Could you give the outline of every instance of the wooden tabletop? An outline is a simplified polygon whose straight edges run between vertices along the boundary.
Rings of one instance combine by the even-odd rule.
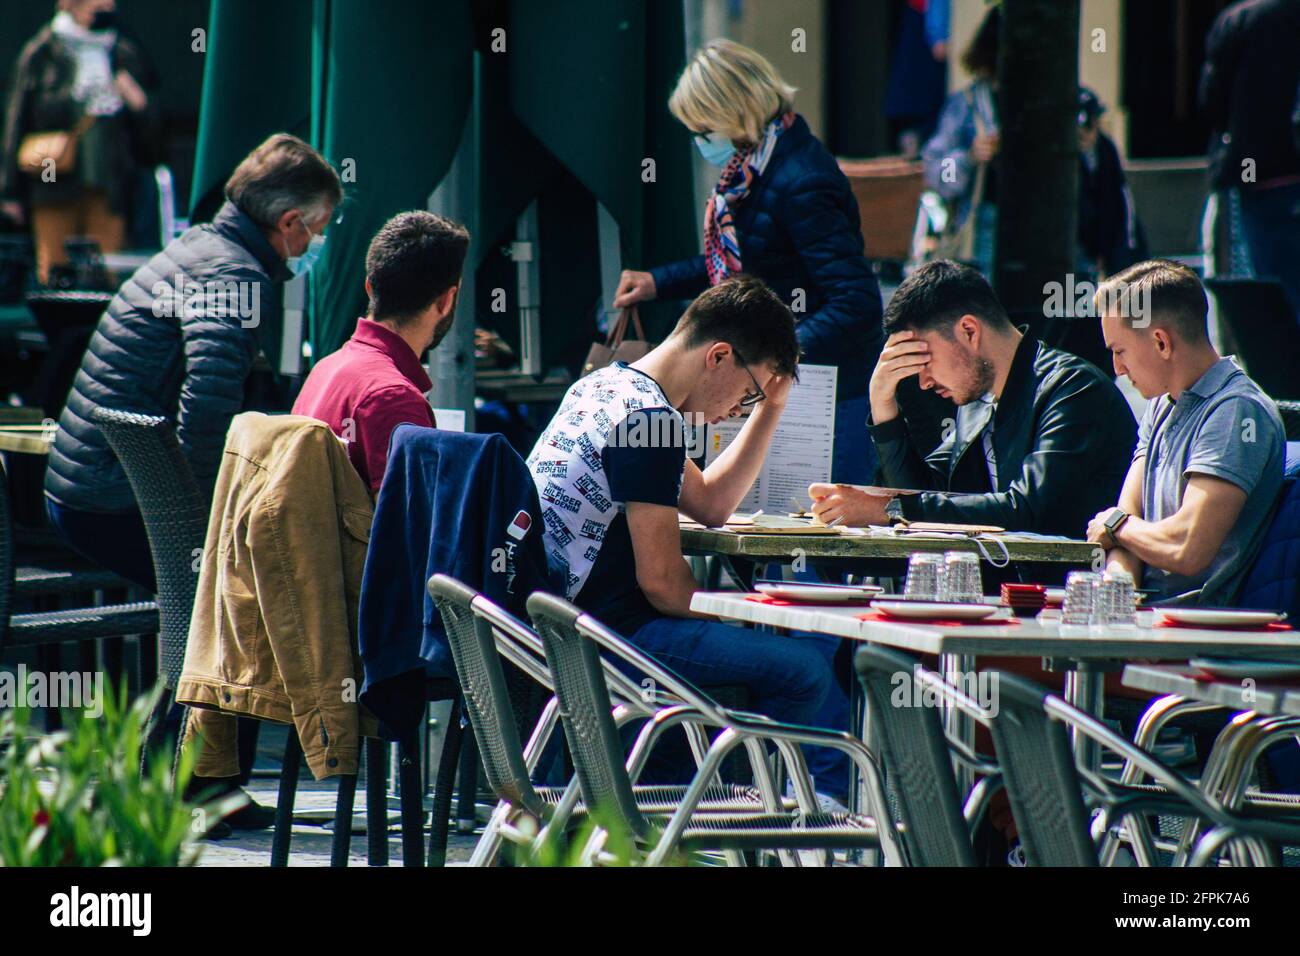
[[[941,552],[959,550],[979,553],[979,547],[969,538],[931,538],[914,535],[881,535],[833,534],[808,535],[788,534],[770,535],[732,532],[727,530],[686,525],[681,530],[682,551],[689,554],[711,554],[756,558],[789,558],[797,551],[807,558],[906,559],[914,552]],[[1102,553],[1099,546],[1083,541],[1046,540],[1006,534],[998,536],[1013,562],[1044,562],[1090,567]],[[981,540],[987,552],[1000,560],[1003,552],[994,541],[986,537]]]
[[[54,438],[54,429],[41,424],[17,425],[0,426],[0,451],[18,453],[44,455],[48,454]]]
[[[1266,714],[1300,716],[1300,684],[1287,685],[1262,673],[1249,684],[1244,683],[1246,676],[1210,676],[1188,665],[1129,665],[1124,669],[1122,681],[1125,685],[1156,694],[1174,694],[1194,700],[1212,703],[1240,710],[1247,709]],[[1236,656],[1235,645],[1231,652]]]
[[[1022,617],[1013,625],[946,625],[858,620],[859,615],[871,612],[869,607],[783,606],[752,602],[741,592],[696,592],[690,609],[728,619],[869,641],[920,654],[966,654],[978,656],[1053,657],[1071,660],[1186,660],[1210,655],[1300,661],[1300,631],[1239,631],[1174,627],[1114,627],[1105,629],[1063,625]],[[1154,612],[1139,612],[1139,621],[1152,622]]]

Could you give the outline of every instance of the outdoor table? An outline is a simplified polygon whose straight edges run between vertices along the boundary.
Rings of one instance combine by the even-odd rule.
[[[1266,682],[1256,681],[1247,694],[1240,679],[1205,676],[1197,669],[1187,665],[1127,665],[1124,670],[1122,680],[1125,686],[1161,695],[1173,695],[1239,710],[1251,710],[1262,714],[1300,716],[1300,680],[1293,678],[1289,684],[1284,680]],[[1237,647],[1233,645],[1233,657],[1237,656]]]
[[[729,565],[736,580],[749,585],[749,575],[737,572],[732,562],[736,560],[753,562],[789,564],[802,561],[893,562],[900,572],[910,555],[917,552],[936,553],[955,551],[983,552],[1002,563],[1004,547],[1006,564],[1052,564],[1075,568],[1100,567],[1105,555],[1098,545],[1083,541],[1047,538],[1009,533],[977,538],[944,536],[848,533],[834,534],[765,534],[706,527],[685,521],[680,528],[683,554],[695,556],[716,555]]]
[[[916,654],[937,655],[940,670],[948,680],[972,673],[977,656],[1041,658],[1065,672],[1065,700],[1100,720],[1104,707],[1104,672],[1118,669],[1124,660],[1182,661],[1221,653],[1229,646],[1233,657],[1300,661],[1300,632],[1210,629],[1134,627],[1093,628],[1020,617],[1015,625],[945,624],[858,620],[869,608],[864,605],[840,607],[765,604],[748,600],[746,594],[735,592],[696,592],[691,604],[692,611],[744,622],[819,633],[880,644]],[[972,745],[974,741],[974,723],[954,708],[945,708],[945,723],[958,739]],[[1094,769],[1100,760],[1095,744],[1075,736],[1080,762]],[[1155,612],[1141,611],[1138,619],[1150,623]],[[963,784],[973,783],[966,771]]]

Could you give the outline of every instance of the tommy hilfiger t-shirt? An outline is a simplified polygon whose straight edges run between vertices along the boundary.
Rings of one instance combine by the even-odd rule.
[[[559,409],[530,454],[527,462],[540,498],[548,563],[552,572],[566,582],[566,597],[616,630],[630,634],[658,615],[637,585],[634,555],[624,507],[631,501],[676,507],[680,496],[686,453],[685,423],[654,379],[621,362],[583,377],[569,389]]]

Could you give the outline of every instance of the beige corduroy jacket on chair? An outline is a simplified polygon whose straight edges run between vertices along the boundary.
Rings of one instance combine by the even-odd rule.
[[[228,434],[210,516],[184,666],[176,697],[193,707],[189,730],[204,741],[196,772],[202,776],[231,776],[238,772],[233,714],[294,724],[314,777],[357,773],[360,735],[374,735],[375,723],[356,702],[362,679],[357,647],[358,602],[373,512],[371,495],[347,457],[345,447],[325,423],[304,417],[250,412],[235,416]]]

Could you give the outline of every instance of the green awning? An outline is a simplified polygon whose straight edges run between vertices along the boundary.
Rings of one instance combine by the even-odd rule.
[[[193,222],[208,221],[220,205],[223,185],[236,165],[260,142],[275,132],[286,131],[305,137],[309,134],[311,75],[311,4],[300,2],[267,4],[266,0],[212,0],[207,39],[194,171],[189,205]]]
[[[319,147],[345,179],[344,221],[330,227],[324,255],[311,274],[312,298],[310,339],[316,361],[343,345],[366,308],[364,258],[370,240],[385,221],[402,210],[427,208],[428,197],[448,170],[458,146],[471,99],[473,43],[470,0],[440,0],[435,4],[411,4],[402,0],[316,0],[324,12],[314,32],[319,65],[313,97],[323,110]]]

